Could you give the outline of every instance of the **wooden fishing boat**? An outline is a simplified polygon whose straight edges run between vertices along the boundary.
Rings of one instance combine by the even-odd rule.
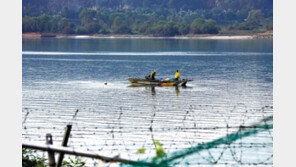
[[[157,79],[153,80],[149,79],[135,78],[127,78],[128,81],[134,86],[186,86],[186,83],[189,81],[193,81],[188,79],[176,80],[159,80]]]

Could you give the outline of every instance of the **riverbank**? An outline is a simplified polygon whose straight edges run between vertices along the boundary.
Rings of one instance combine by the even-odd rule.
[[[22,38],[37,38],[46,37],[67,38],[121,38],[126,39],[130,38],[149,39],[211,39],[222,40],[226,40],[237,39],[235,40],[242,39],[256,39],[269,38],[273,38],[273,33],[272,31],[268,31],[268,32],[252,34],[240,35],[217,35],[207,34],[193,35],[179,36],[165,37],[161,37],[149,35],[125,35],[111,34],[105,35],[101,34],[87,35],[73,35],[57,34],[53,34],[47,35],[49,34],[33,33],[24,33],[22,34]]]

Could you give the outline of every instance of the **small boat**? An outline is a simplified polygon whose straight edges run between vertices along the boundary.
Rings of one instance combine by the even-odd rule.
[[[193,81],[188,79],[176,80],[160,80],[156,79],[154,80],[149,79],[135,78],[127,78],[127,79],[132,85],[133,86],[186,86],[186,83],[189,81]]]
[[[50,33],[43,33],[42,32],[41,37],[56,37],[56,34]]]

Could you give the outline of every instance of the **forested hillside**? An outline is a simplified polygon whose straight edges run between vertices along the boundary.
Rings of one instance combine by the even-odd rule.
[[[238,31],[248,31],[252,32],[261,31],[272,30],[273,16],[273,0],[23,0],[23,32],[45,32],[70,34],[139,34],[161,36],[169,36],[193,34],[215,34],[225,31],[231,32]]]

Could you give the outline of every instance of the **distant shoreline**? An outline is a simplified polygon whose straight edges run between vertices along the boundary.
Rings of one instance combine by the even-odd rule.
[[[217,35],[207,34],[193,35],[179,36],[165,37],[161,37],[149,35],[124,35],[112,34],[104,35],[100,34],[88,35],[75,35],[55,34],[51,34],[31,33],[24,33],[22,34],[22,38],[38,38],[45,37],[66,38],[84,39],[91,38],[103,38],[110,39],[114,38],[123,39],[195,39],[224,40],[229,40],[233,39],[237,40],[252,39],[256,39],[269,38],[267,39],[273,38],[273,33],[271,30],[270,32],[242,35]]]

